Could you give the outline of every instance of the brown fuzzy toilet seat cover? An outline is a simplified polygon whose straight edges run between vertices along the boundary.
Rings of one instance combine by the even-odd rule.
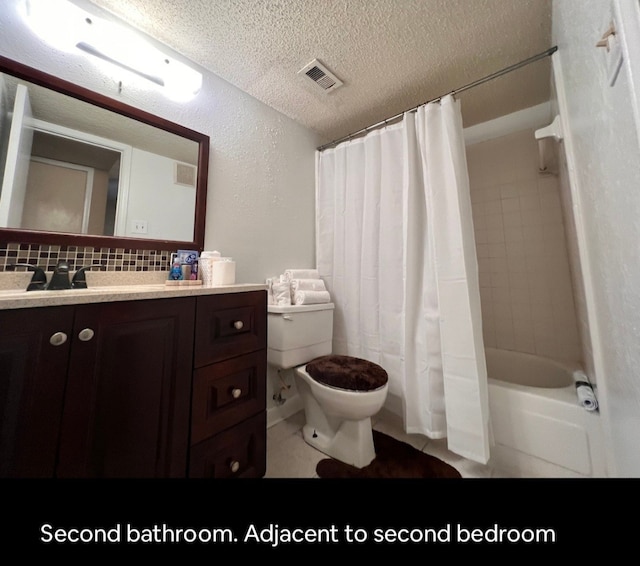
[[[388,380],[388,374],[381,366],[369,361],[351,356],[337,355],[328,355],[314,359],[306,365],[306,372],[315,380],[326,385],[354,391],[369,391],[377,389],[385,385]]]

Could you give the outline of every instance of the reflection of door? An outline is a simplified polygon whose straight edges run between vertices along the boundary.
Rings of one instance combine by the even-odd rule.
[[[81,166],[50,160],[33,158],[29,171],[21,228],[51,231],[60,231],[86,234],[88,230],[93,182],[93,169]]]
[[[33,130],[26,125],[27,121],[31,119],[31,109],[27,88],[23,85],[18,85],[17,87],[8,145],[4,177],[0,194],[0,226],[14,228],[20,227],[22,214],[33,134]]]
[[[75,232],[102,235],[121,235],[123,232],[114,232],[114,225],[118,226],[126,217],[131,147],[115,141],[34,119],[33,121],[34,133],[32,151],[33,159],[48,159],[69,164],[71,163],[91,169],[94,174],[93,193],[87,230]]]

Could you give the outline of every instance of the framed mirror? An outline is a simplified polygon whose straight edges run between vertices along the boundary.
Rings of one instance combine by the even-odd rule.
[[[45,73],[0,56],[0,241],[36,244],[92,246],[96,247],[163,250],[203,248],[209,153],[208,136]]]

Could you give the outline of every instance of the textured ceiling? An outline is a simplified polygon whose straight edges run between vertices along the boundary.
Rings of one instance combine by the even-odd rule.
[[[94,4],[105,9],[275,109],[319,133],[325,141],[337,139],[437,97],[548,49],[551,45],[551,0],[90,0]],[[550,60],[546,58],[460,94],[465,127],[546,101],[549,97]],[[307,78],[296,73],[316,57],[345,83],[334,92],[324,93]]]

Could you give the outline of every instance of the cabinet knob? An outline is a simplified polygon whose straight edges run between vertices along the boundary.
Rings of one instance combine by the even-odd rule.
[[[94,336],[94,332],[93,330],[89,328],[85,328],[79,332],[78,337],[81,341],[86,342],[91,340]]]
[[[235,460],[230,463],[230,468],[233,473],[237,472],[238,471],[240,467],[240,463],[237,461]]]
[[[242,392],[243,391],[239,388],[233,388],[231,392],[232,397],[235,399],[239,398],[241,396]]]
[[[50,344],[54,346],[59,346],[63,344],[67,341],[67,335],[63,332],[55,332],[50,338]]]
[[[236,330],[240,330],[242,329],[244,325],[242,321],[238,320],[233,323],[234,328],[238,329]]]

